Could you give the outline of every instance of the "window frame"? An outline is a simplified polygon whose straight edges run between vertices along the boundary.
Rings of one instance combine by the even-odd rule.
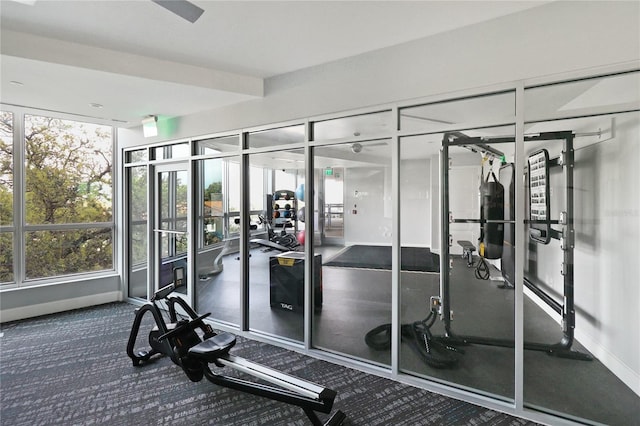
[[[109,121],[76,116],[71,114],[56,113],[30,108],[0,104],[0,110],[13,114],[13,178],[14,182],[13,197],[13,221],[11,225],[0,227],[0,232],[13,234],[13,281],[0,282],[0,290],[6,290],[14,288],[24,288],[48,284],[62,284],[71,281],[111,276],[118,271],[118,237],[116,233],[116,224],[118,220],[118,202],[117,189],[119,184],[116,164],[117,158],[117,128]],[[111,152],[110,160],[111,164],[110,170],[111,178],[110,188],[111,220],[102,222],[28,224],[26,218],[26,159],[25,122],[26,116],[37,116],[93,125],[105,126],[109,128]],[[111,247],[111,267],[95,271],[80,271],[43,277],[28,278],[26,271],[27,262],[26,255],[27,238],[29,233],[43,231],[87,230],[99,228],[108,229],[110,233]]]

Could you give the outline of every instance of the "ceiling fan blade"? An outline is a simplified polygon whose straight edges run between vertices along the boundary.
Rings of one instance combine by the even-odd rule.
[[[190,2],[186,0],[150,0],[177,15],[190,22],[194,23],[197,21],[204,11],[203,9]]]

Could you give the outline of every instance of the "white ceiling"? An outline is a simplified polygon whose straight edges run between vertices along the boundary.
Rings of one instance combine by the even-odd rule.
[[[264,79],[417,39],[513,13],[546,3],[539,1],[376,1],[316,1],[193,1],[206,11],[196,23],[191,24],[149,0],[123,1],[31,1],[32,5],[16,1],[0,0],[0,25],[2,41],[0,102],[101,118],[123,127],[137,126],[145,115],[180,116],[262,97]],[[102,104],[101,108],[90,107],[90,103]]]

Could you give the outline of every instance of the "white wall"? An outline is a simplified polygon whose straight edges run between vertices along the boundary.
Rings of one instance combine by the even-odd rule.
[[[574,254],[574,275],[576,318],[575,338],[640,396],[640,289],[637,276],[637,268],[640,257],[640,154],[640,114],[634,113],[616,119],[613,138],[576,149],[575,155],[574,182],[575,249]],[[548,246],[536,245],[537,276],[557,294],[563,294],[563,278],[560,272],[562,257],[558,241],[552,240]],[[562,203],[563,194],[556,185],[550,201],[556,205]]]
[[[635,122],[618,120],[615,139],[577,151],[575,180],[576,192],[576,232],[575,271],[577,317],[576,337],[593,349],[596,355],[640,396],[640,298],[640,287],[638,277],[638,269],[640,258],[640,122],[640,114],[635,114]]]
[[[344,236],[346,245],[358,244],[391,245],[392,227],[391,167],[346,168],[344,174],[344,195],[345,209]],[[430,247],[432,215],[431,204],[431,168],[429,159],[403,161],[401,165],[401,194],[400,198],[401,220],[401,242],[402,246]]]
[[[268,79],[265,83],[265,97],[233,106],[175,119],[171,126],[174,132],[165,139],[187,137],[272,123],[368,106],[501,83],[632,61],[640,59],[640,2],[583,2],[561,1],[550,3],[519,13],[420,40]],[[142,139],[141,129],[121,129],[119,133],[120,146],[131,146],[161,139]]]
[[[63,283],[56,282],[32,287],[3,290],[0,299],[0,322],[5,322],[70,310],[123,300],[121,281],[118,276],[112,274],[99,277],[69,279]]]
[[[426,247],[431,248],[431,224],[433,220],[438,220],[437,214],[438,210],[432,211],[431,200],[435,196],[437,200],[437,191],[433,193],[431,182],[431,159],[421,159],[419,160],[405,160],[401,162],[400,171],[400,180],[401,242],[401,246]]]
[[[344,237],[345,245],[359,244],[382,245],[391,245],[392,218],[385,214],[384,200],[386,176],[390,173],[390,167],[360,167],[344,169]]]

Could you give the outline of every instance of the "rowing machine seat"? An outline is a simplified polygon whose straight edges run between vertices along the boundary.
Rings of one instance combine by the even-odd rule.
[[[236,336],[230,333],[224,332],[207,339],[200,343],[190,348],[188,352],[190,356],[210,362],[214,362],[222,356],[228,354],[229,350],[236,344]]]

